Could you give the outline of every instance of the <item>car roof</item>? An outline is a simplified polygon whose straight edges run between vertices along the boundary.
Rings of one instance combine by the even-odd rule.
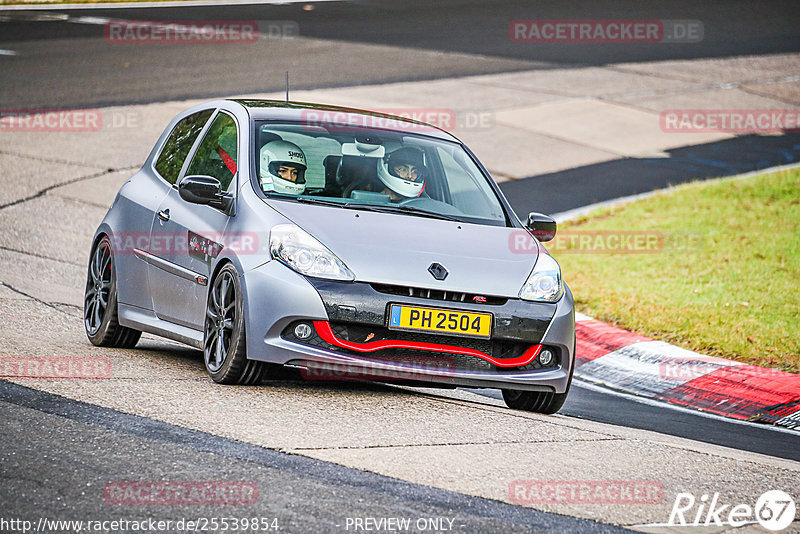
[[[398,127],[389,129],[401,131],[415,131],[411,125],[424,126],[424,130],[414,132],[442,139],[459,142],[457,138],[434,125],[399,116],[360,109],[313,103],[260,99],[229,99],[247,108],[252,119],[261,120],[278,120],[299,121],[308,120],[308,111],[315,111],[320,113],[319,118],[325,122],[326,114],[345,113],[352,115],[357,115],[379,119],[389,119],[395,122],[408,124],[409,128]],[[369,121],[365,124],[373,123],[378,121]]]

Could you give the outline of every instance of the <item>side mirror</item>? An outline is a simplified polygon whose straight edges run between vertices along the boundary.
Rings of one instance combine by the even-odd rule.
[[[180,196],[186,201],[197,204],[207,204],[216,198],[221,192],[220,181],[210,176],[196,175],[186,176],[180,183],[178,188]]]
[[[544,242],[552,240],[556,236],[557,224],[553,218],[540,213],[532,212],[528,214],[527,227],[539,241]]]
[[[233,203],[233,196],[222,193],[220,181],[210,176],[202,175],[191,175],[183,178],[178,187],[179,194],[183,200],[191,203],[200,204],[207,204],[213,207],[221,209],[228,215],[232,215],[231,210]]]

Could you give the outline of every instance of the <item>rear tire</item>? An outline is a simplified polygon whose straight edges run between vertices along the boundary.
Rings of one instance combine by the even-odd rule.
[[[92,251],[88,269],[84,303],[84,324],[87,336],[91,343],[97,346],[124,348],[133,348],[141,337],[141,331],[122,326],[118,322],[116,279],[116,271],[110,241],[107,236],[103,236]]]
[[[209,375],[215,382],[223,384],[257,385],[262,379],[266,366],[263,362],[247,359],[246,350],[246,332],[243,308],[243,294],[238,273],[233,265],[227,264],[219,272],[212,282],[208,294],[204,333],[204,362]]]

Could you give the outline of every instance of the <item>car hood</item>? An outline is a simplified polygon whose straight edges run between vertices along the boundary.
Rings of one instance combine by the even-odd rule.
[[[515,252],[515,239],[528,236],[527,231],[517,228],[498,227],[456,222],[401,214],[383,213],[280,201],[269,201],[270,205],[321,242],[342,260],[353,273],[357,281],[482,294],[506,297],[517,297],[522,286],[527,279],[538,257],[539,246],[534,242]],[[428,270],[432,263],[439,263],[449,272],[444,280],[437,280]]]

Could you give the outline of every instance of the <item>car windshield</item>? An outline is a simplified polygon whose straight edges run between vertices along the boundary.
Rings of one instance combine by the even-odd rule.
[[[301,202],[318,203],[346,208],[388,212],[498,226],[507,226],[507,219],[501,203],[485,176],[461,145],[412,132],[362,127],[323,122],[297,123],[257,121],[255,125],[257,182],[262,191],[271,197]],[[429,127],[407,123],[416,131],[423,131]]]

